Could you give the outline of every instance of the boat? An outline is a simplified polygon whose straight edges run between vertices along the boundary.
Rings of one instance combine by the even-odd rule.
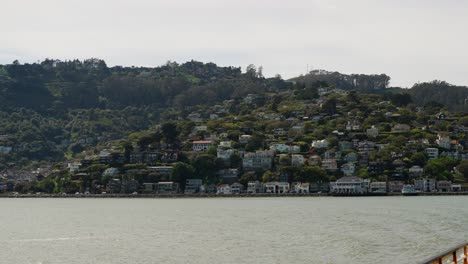
[[[466,264],[468,263],[468,242],[464,243],[456,246],[444,252],[433,257],[429,258],[421,263],[422,264],[439,264],[443,263]]]
[[[413,185],[404,185],[401,192],[402,192],[403,195],[407,195],[408,196],[412,195],[416,195],[417,193],[414,188]]]

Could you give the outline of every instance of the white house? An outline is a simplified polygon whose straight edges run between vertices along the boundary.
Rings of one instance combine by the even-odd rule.
[[[262,184],[258,181],[249,181],[248,184],[247,193],[261,193],[263,192],[263,188]]]
[[[438,133],[438,139],[437,137],[436,142],[440,148],[450,149],[451,145],[451,141],[450,136],[446,133]]]
[[[229,184],[221,184],[217,186],[217,194],[223,194],[225,195],[232,194],[231,187]]]
[[[335,182],[330,183],[331,191],[331,192],[335,193],[344,194],[363,194],[368,192],[369,182],[369,181],[354,176],[348,177],[347,177],[346,176],[339,179]]]
[[[192,142],[193,150],[196,151],[205,151],[209,149],[211,147],[212,143],[211,141],[201,140],[199,141],[194,141]]]
[[[316,140],[312,141],[312,142],[311,146],[314,148],[328,148],[329,143],[328,140],[324,139],[322,140]]]
[[[268,182],[264,184],[265,188],[265,192],[268,193],[285,193],[289,192],[289,187],[290,189],[289,183],[285,182]]]

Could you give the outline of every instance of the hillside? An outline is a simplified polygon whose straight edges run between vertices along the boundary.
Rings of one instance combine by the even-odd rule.
[[[182,64],[171,62],[156,68],[107,67],[103,60],[92,59],[84,61],[72,61],[64,62],[48,60],[38,64],[14,64],[0,66],[0,169],[3,173],[0,185],[6,182],[19,191],[74,192],[91,188],[96,192],[105,188],[113,188],[111,179],[126,181],[131,179],[137,187],[145,183],[172,180],[183,184],[189,175],[211,185],[223,182],[223,173],[236,171],[236,180],[245,184],[250,180],[271,181],[280,179],[290,181],[331,181],[345,175],[356,175],[374,180],[393,179],[404,181],[414,180],[410,168],[418,166],[426,171],[425,175],[442,180],[462,182],[468,175],[468,168],[462,160],[468,159],[468,118],[465,112],[447,111],[449,107],[436,102],[450,103],[449,98],[454,92],[459,99],[464,96],[465,87],[453,87],[445,83],[420,84],[408,90],[386,88],[389,78],[384,75],[375,76],[355,75],[340,77],[338,73],[327,74],[329,79],[315,79],[308,82],[286,81],[278,77],[266,78],[252,64],[244,74],[239,67],[219,67],[212,63],[189,62]],[[445,89],[434,95],[423,95],[437,89]],[[152,171],[154,166],[161,168],[174,171]],[[270,162],[258,165],[254,163],[265,159]],[[437,158],[429,150],[437,150]],[[35,182],[36,176],[46,180]],[[453,170],[457,165],[461,171]]]

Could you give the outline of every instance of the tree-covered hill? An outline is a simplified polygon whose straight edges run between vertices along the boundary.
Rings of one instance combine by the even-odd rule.
[[[10,155],[0,155],[0,165],[9,162],[25,164],[30,160],[54,160],[63,159],[64,155],[69,156],[97,143],[120,138],[132,132],[146,129],[159,122],[162,114],[171,112],[167,109],[185,109],[202,104],[215,104],[224,100],[244,98],[247,94],[284,90],[292,85],[279,78],[263,78],[261,71],[250,65],[246,73],[242,73],[240,68],[232,67],[220,67],[215,64],[192,61],[181,64],[169,62],[159,67],[108,67],[104,61],[98,59],[62,61],[48,59],[39,63],[21,64],[17,61],[7,65],[0,65],[0,135],[5,135],[9,141],[1,143],[7,146],[14,146]]]
[[[332,72],[321,70],[314,70],[308,74],[290,79],[292,81],[306,87],[326,87],[331,86],[345,90],[354,90],[367,93],[373,93],[382,94],[386,93],[395,94],[407,94],[411,95],[412,101],[416,104],[420,106],[437,103],[445,106],[452,111],[468,111],[468,87],[451,85],[444,81],[437,81],[418,83],[409,89],[405,89],[394,87],[389,87],[390,77],[384,74],[375,75],[355,74],[348,75],[337,72]]]
[[[204,109],[223,104],[227,116],[243,116],[263,106],[288,118],[305,109],[280,108],[280,102],[284,100],[306,102],[322,107],[328,115],[333,116],[339,112],[334,100],[321,101],[320,97],[333,87],[349,91],[383,94],[378,100],[389,100],[396,107],[405,106],[413,102],[422,106],[426,105],[440,109],[445,106],[452,110],[466,111],[467,87],[452,86],[444,82],[437,82],[417,84],[411,89],[387,89],[390,78],[386,75],[341,74],[337,72],[314,71],[309,74],[287,81],[278,76],[266,79],[262,74],[262,68],[249,65],[244,73],[237,67],[220,67],[215,64],[192,61],[181,64],[170,62],[158,67],[108,67],[103,60],[96,59],[65,61],[47,59],[39,63],[22,64],[17,61],[7,65],[0,65],[0,148],[4,147],[8,150],[0,156],[0,169],[10,165],[26,165],[33,161],[55,161],[68,159],[88,148],[126,137],[134,132],[147,130],[164,122],[183,119],[195,109]],[[348,95],[351,104],[355,104],[356,109],[368,109],[371,105],[356,101],[359,95],[353,92]],[[246,99],[255,106],[242,104]]]

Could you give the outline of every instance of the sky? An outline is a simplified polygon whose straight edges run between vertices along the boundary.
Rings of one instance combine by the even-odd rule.
[[[313,69],[323,69],[345,73],[386,74],[391,76],[391,86],[411,87],[414,83],[435,80],[444,80],[455,85],[468,85],[468,0],[231,0],[0,0],[0,64],[8,64],[15,60],[26,64],[49,58],[64,60],[94,58],[104,59],[109,66],[160,66],[169,60],[181,63],[192,59],[204,62],[213,62],[222,66],[233,66],[245,68],[248,64],[262,65],[266,76],[279,74],[285,78],[294,77]]]

